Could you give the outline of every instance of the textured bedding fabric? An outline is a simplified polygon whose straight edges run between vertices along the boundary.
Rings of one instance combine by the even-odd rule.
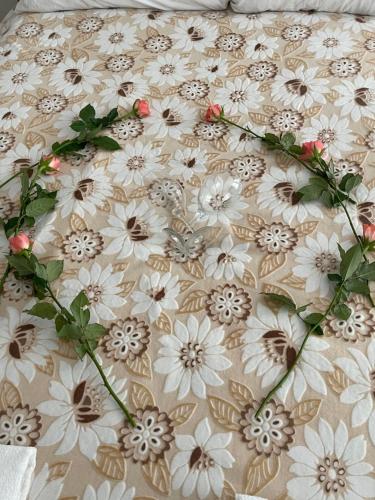
[[[253,419],[254,408],[295,356],[305,330],[300,322],[283,311],[276,314],[258,293],[265,290],[290,294],[299,304],[313,302],[315,308],[324,308],[330,295],[327,274],[335,272],[338,262],[337,241],[348,242],[353,238],[343,214],[316,204],[298,204],[295,193],[309,178],[304,171],[222,123],[205,124],[200,117],[209,100],[223,103],[227,113],[260,131],[295,132],[300,140],[321,139],[335,161],[337,178],[348,172],[364,174],[364,184],[354,192],[355,204],[349,207],[357,231],[364,222],[375,223],[375,83],[374,76],[375,22],[373,18],[303,13],[244,15],[223,12],[183,13],[102,10],[52,14],[20,15],[11,19],[0,48],[0,170],[2,179],[36,160],[55,140],[70,137],[68,125],[82,106],[92,102],[102,114],[117,105],[129,107],[136,98],[150,96],[152,117],[122,121],[111,132],[124,148],[115,154],[98,154],[92,149],[64,164],[63,173],[48,183],[60,187],[57,212],[40,223],[33,237],[35,250],[41,257],[65,258],[66,272],[56,287],[64,304],[83,287],[90,299],[93,317],[109,327],[98,352],[118,391],[136,416],[138,427],[130,429],[102,386],[92,366],[78,360],[68,345],[58,342],[50,323],[26,316],[31,287],[10,276],[0,308],[0,442],[38,447],[38,465],[30,499],[74,499],[93,500],[234,498],[235,493],[252,493],[271,500],[375,498],[373,471],[375,438],[374,381],[375,366],[374,311],[357,297],[349,302],[353,314],[347,322],[330,318],[323,337],[310,338],[299,366],[258,422]],[[213,228],[208,249],[193,244],[183,256],[161,230],[168,225],[182,232],[185,224],[174,220],[165,205],[181,185],[185,192],[188,222],[198,210],[198,192],[208,218],[205,223]],[[18,185],[16,181],[0,193],[0,216],[9,218],[17,205]],[[241,195],[232,191],[234,178],[242,181]],[[7,243],[0,235],[0,253],[7,252]]]
[[[50,12],[54,10],[68,10],[79,9],[102,8],[112,8],[116,7],[127,8],[143,8],[167,10],[203,10],[214,9],[218,10],[226,8],[229,0],[52,0],[48,1],[42,0],[20,0],[17,5],[16,10],[23,12],[33,11],[38,12]]]
[[[371,15],[375,15],[375,5],[373,0],[267,0],[263,1],[253,0],[231,0],[231,6],[235,12],[250,13],[262,12],[267,10],[274,11],[286,11],[309,10],[313,9],[317,11],[338,12],[346,12],[360,14]]]

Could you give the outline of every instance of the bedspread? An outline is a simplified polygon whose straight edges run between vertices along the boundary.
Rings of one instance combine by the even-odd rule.
[[[201,114],[209,101],[222,103],[228,116],[261,132],[295,132],[300,140],[321,140],[335,162],[335,176],[361,172],[365,181],[353,194],[356,203],[348,207],[358,232],[364,222],[375,223],[375,81],[374,77],[375,19],[343,15],[289,13],[244,15],[222,12],[195,13],[110,10],[12,16],[7,22],[0,43],[0,181],[35,161],[56,141],[70,137],[69,124],[83,106],[92,102],[100,115],[119,105],[126,110],[136,98],[149,97],[153,114],[144,120],[133,118],[116,123],[110,132],[124,149],[108,154],[89,148],[64,163],[61,175],[46,180],[46,186],[59,188],[57,212],[43,219],[33,233],[34,251],[43,258],[64,258],[65,271],[56,288],[62,303],[68,303],[81,288],[87,292],[93,317],[108,328],[98,351],[104,366],[138,423],[131,429],[101,385],[95,370],[86,360],[79,361],[69,345],[58,340],[50,322],[30,317],[24,312],[31,300],[31,286],[9,276],[0,308],[0,443],[38,446],[38,465],[30,499],[95,500],[209,498],[233,499],[236,493],[256,493],[270,500],[375,498],[372,465],[375,461],[375,369],[374,310],[358,296],[350,300],[351,316],[347,321],[329,318],[322,337],[311,338],[297,368],[258,420],[253,410],[295,357],[304,335],[304,324],[284,310],[276,311],[259,293],[265,291],[287,294],[299,304],[310,302],[318,309],[326,306],[331,292],[327,274],[336,272],[339,259],[337,242],[351,243],[353,236],[342,212],[314,203],[300,203],[295,192],[307,182],[307,173],[280,155],[266,152],[260,143],[223,123],[205,123]],[[184,221],[211,227],[209,245],[191,244],[185,253],[168,238],[163,228],[170,226],[189,236],[184,222],[171,214],[168,201],[182,188],[186,203]],[[0,192],[0,216],[8,219],[16,209],[19,186],[17,179]],[[8,244],[0,234],[0,254],[3,268]],[[242,189],[228,196],[238,178]],[[205,219],[196,218],[203,203]]]

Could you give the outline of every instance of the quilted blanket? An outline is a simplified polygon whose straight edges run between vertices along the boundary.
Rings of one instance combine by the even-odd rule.
[[[69,125],[82,107],[91,102],[102,115],[117,105],[126,109],[138,98],[149,97],[153,114],[144,120],[133,118],[116,123],[110,132],[123,148],[114,154],[97,152],[92,146],[64,163],[61,175],[48,179],[47,186],[59,188],[57,210],[38,225],[33,234],[34,250],[42,258],[64,258],[65,271],[56,288],[63,303],[85,289],[93,317],[108,328],[98,351],[106,371],[138,422],[132,429],[102,386],[96,372],[87,360],[80,361],[69,345],[58,340],[52,324],[24,313],[32,300],[30,284],[9,276],[0,308],[0,443],[38,447],[38,465],[30,498],[47,500],[214,499],[234,499],[236,493],[256,494],[271,500],[375,498],[373,467],[375,460],[375,310],[357,296],[350,300],[351,315],[348,321],[330,317],[322,336],[310,338],[296,370],[256,420],[254,412],[262,398],[294,360],[305,333],[303,322],[266,302],[261,291],[284,293],[300,304],[310,302],[317,308],[326,306],[331,292],[327,274],[336,272],[339,260],[337,242],[354,242],[344,214],[316,203],[301,203],[295,193],[309,179],[306,172],[283,156],[265,151],[260,143],[223,123],[205,123],[201,113],[210,101],[223,104],[227,115],[262,132],[295,132],[299,140],[321,140],[335,163],[335,176],[362,173],[365,182],[353,192],[354,203],[348,207],[358,233],[363,223],[375,223],[375,19],[345,15],[290,13],[243,15],[225,12],[175,13],[134,10],[94,10],[48,14],[14,15],[3,25],[0,43],[0,181],[38,160],[54,141],[70,138]],[[188,225],[202,225],[198,213],[203,203],[210,239],[205,245],[192,243],[184,253],[162,229],[169,227],[188,235]],[[20,187],[16,179],[0,192],[0,217],[7,219],[15,212]],[[185,200],[183,221],[169,211],[169,200],[182,188]],[[0,266],[4,268],[8,242],[0,233]],[[233,194],[233,186],[239,178],[242,187]]]

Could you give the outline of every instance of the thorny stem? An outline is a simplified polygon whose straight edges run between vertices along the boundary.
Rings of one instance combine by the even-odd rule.
[[[263,400],[255,415],[257,418],[265,406],[286,380],[298,362],[308,339],[326,318],[333,308],[342,288],[343,282],[340,287],[337,288],[335,295],[320,321],[311,328],[306,334],[296,357],[287,371],[276,385],[274,386]],[[365,253],[365,249],[361,238],[357,233],[352,221],[350,215],[344,202],[340,199],[339,203],[345,214],[353,234],[362,251],[362,257],[368,263],[368,259]],[[219,120],[234,126],[256,138],[260,139],[263,143],[265,141],[265,137],[258,134],[251,130],[250,128],[244,127],[230,120],[223,116],[220,116]],[[316,172],[307,162],[303,160],[297,155],[284,148],[281,151],[295,160],[305,168],[315,175],[319,175],[319,172]],[[338,189],[331,181],[326,179],[331,189]],[[375,305],[371,296],[368,297],[373,308]]]
[[[19,171],[12,176],[7,179],[6,181],[1,184],[0,185],[0,189],[1,189],[14,179],[21,175],[22,173],[21,169],[20,171]]]
[[[275,393],[277,392],[284,383],[297,364],[303,352],[305,346],[311,334],[313,334],[330,313],[335,305],[337,300],[341,293],[345,281],[339,287],[337,287],[336,292],[328,307],[325,312],[321,318],[313,327],[309,329],[305,336],[297,354],[291,365],[283,376],[279,381],[269,392],[262,401],[262,402],[255,414],[255,418],[257,418]]]
[[[87,354],[95,365],[102,379],[105,386],[110,394],[124,413],[131,426],[135,427],[136,424],[134,419],[112,388],[95,354],[89,346],[85,344]]]
[[[126,407],[114,391],[109,382],[106,375],[99,362],[94,352],[91,348],[87,342],[81,341],[79,342],[85,346],[87,355],[88,355],[96,367],[99,373],[106,388],[112,397],[116,402],[125,415],[131,426],[135,428],[135,423],[134,419]],[[59,308],[62,313],[65,317],[67,313],[64,307],[59,301],[49,285],[48,284],[47,289],[51,298]]]

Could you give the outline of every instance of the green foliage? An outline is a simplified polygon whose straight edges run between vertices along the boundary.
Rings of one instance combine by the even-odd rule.
[[[289,298],[283,295],[272,293],[263,293],[263,296],[264,295],[273,302],[280,307],[283,306],[287,308],[289,310],[293,312],[296,312],[297,308],[296,304]]]
[[[57,311],[54,305],[50,303],[44,302],[39,302],[33,306],[30,310],[25,311],[31,315],[50,320],[54,319],[57,313]]]

